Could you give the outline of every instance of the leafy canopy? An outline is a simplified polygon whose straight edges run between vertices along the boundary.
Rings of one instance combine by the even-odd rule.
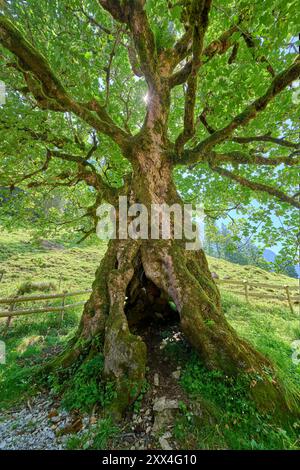
[[[174,179],[184,200],[203,203],[209,218],[224,218],[234,210],[244,236],[256,230],[262,242],[270,246],[280,238],[285,257],[294,257],[297,251],[298,213],[299,113],[297,83],[299,75],[298,48],[299,9],[296,0],[259,1],[234,0],[196,1],[135,0],[131,2],[114,0],[30,0],[8,1],[0,3],[0,78],[6,85],[6,103],[0,107],[0,198],[1,222],[6,225],[32,223],[32,214],[40,214],[33,221],[48,230],[59,226],[88,233],[92,232],[96,206],[101,199],[112,200],[115,189],[122,188],[132,169],[126,154],[128,140],[142,132],[151,103],[149,91],[159,83],[157,62],[167,57],[169,61],[171,98],[167,124],[167,136],[174,161]],[[45,212],[45,202],[58,197],[66,203],[64,212],[55,203]],[[143,26],[142,33],[137,32],[139,20]]]

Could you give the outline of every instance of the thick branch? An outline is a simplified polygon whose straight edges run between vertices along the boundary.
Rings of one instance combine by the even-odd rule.
[[[200,155],[196,154],[189,150],[183,152],[182,162],[186,163],[187,161],[191,164],[190,169],[199,163],[208,163],[215,165],[222,163],[230,163],[236,165],[246,165],[269,166],[278,166],[282,164],[288,166],[297,166],[300,162],[300,156],[292,154],[288,156],[264,157],[263,155],[255,153],[246,153],[238,151],[234,151],[222,153],[218,153],[214,151],[207,152]]]
[[[189,26],[186,32],[182,36],[175,44],[172,48],[163,50],[160,55],[161,60],[169,65],[171,71],[173,71],[176,66],[191,52],[192,48],[193,27]]]
[[[269,142],[278,145],[290,148],[298,149],[300,146],[300,144],[298,143],[291,142],[281,138],[277,138],[273,137],[269,134],[265,134],[267,135],[256,136],[242,137],[233,137],[229,140],[231,140],[238,143],[243,144],[254,142]]]
[[[211,165],[211,169],[219,174],[228,178],[242,185],[251,189],[251,190],[263,192],[274,196],[280,200],[289,204],[295,207],[300,208],[300,202],[293,198],[287,195],[281,191],[271,186],[266,185],[261,183],[251,181],[242,176],[233,173],[226,169],[220,167],[212,166]]]
[[[98,105],[96,110],[92,103],[85,104],[79,103],[72,99],[50,67],[45,57],[28,42],[10,20],[3,16],[0,16],[0,41],[4,47],[14,54],[18,59],[18,67],[23,74],[29,88],[41,108],[64,112],[68,111],[72,112],[81,118],[95,129],[109,136],[123,149],[127,148],[128,142],[128,137],[127,133],[116,125],[103,107]],[[95,113],[90,111],[97,111]]]
[[[197,83],[197,77],[198,71],[201,65],[201,57],[203,48],[204,38],[208,25],[208,17],[211,6],[211,0],[202,0],[201,2],[194,0],[192,4],[191,11],[190,22],[193,26],[193,43],[192,47],[193,55],[191,66],[191,71],[187,83],[187,88],[185,96],[184,127],[182,132],[177,139],[175,145],[178,154],[189,139],[193,136],[195,131],[194,118],[194,110],[196,101]]]
[[[238,30],[238,26],[235,25],[230,28],[221,34],[218,39],[211,42],[203,51],[202,56],[206,59],[202,62],[205,63],[212,59],[216,55],[220,55],[226,52],[234,44],[231,40],[231,36]],[[170,77],[170,86],[173,87],[182,84],[186,82],[191,72],[192,68],[192,59],[185,64],[183,68]]]
[[[145,0],[124,0],[122,3],[118,0],[99,0],[100,5],[106,10],[118,21],[128,25],[132,34],[134,45],[138,55],[141,69],[148,83],[147,85],[156,87],[160,80],[157,68],[157,54],[154,36],[149,23],[147,15],[144,9]]]
[[[261,155],[253,153],[244,153],[237,151],[230,151],[232,152],[222,153],[211,152],[209,158],[214,164],[224,163],[226,162],[234,164],[252,164],[256,165],[277,166],[283,164],[287,166],[297,166],[300,162],[300,156],[287,156],[269,157],[265,157]]]
[[[273,137],[272,138],[271,133],[268,133],[263,135],[257,136],[248,136],[230,137],[228,140],[241,144],[245,144],[255,142],[269,142],[277,145],[296,149],[300,148],[300,144],[285,140],[286,139]],[[199,120],[204,126],[209,133],[209,134],[213,134],[217,131],[207,122],[206,115],[206,110],[205,108],[199,117]]]

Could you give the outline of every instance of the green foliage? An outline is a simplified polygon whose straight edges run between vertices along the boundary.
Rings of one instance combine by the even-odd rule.
[[[299,320],[297,316],[297,311],[293,314],[283,306],[275,305],[271,305],[266,302],[259,305],[248,305],[234,296],[227,293],[223,295],[223,307],[226,315],[229,321],[241,337],[243,337],[249,341],[260,351],[266,356],[270,358],[277,368],[278,374],[286,389],[287,396],[290,396],[291,401],[300,399],[300,366],[292,362],[291,357],[292,352],[291,343],[299,338],[300,333]]]
[[[71,436],[68,440],[65,447],[69,450],[77,450],[81,449],[88,450],[86,449],[95,450],[103,450],[107,449],[112,442],[115,437],[119,434],[120,430],[112,420],[110,417],[98,420],[97,424],[92,426],[90,429],[81,436]]]
[[[259,413],[255,407],[253,401],[249,398],[250,376],[240,376],[236,379],[228,377],[217,371],[209,371],[202,366],[197,355],[192,355],[185,369],[180,382],[193,401],[199,399],[198,407],[202,414],[201,418],[187,409],[183,409],[183,416],[178,420],[175,430],[175,437],[181,441],[188,442],[191,438],[196,448],[218,448],[262,450],[267,449],[291,449],[300,448],[300,443],[297,433],[299,422],[295,422],[280,426],[270,415]]]
[[[134,402],[132,406],[133,406],[133,410],[135,413],[139,413],[143,399],[150,387],[150,384],[146,381],[148,380],[144,380],[140,393]],[[132,394],[135,395],[135,394],[136,393]]]
[[[65,315],[63,324],[57,317],[49,315],[45,317],[24,318],[15,320],[4,339],[2,335],[3,329],[0,330],[0,339],[5,340],[6,348],[6,364],[0,366],[0,408],[8,408],[22,400],[35,394],[38,390],[43,388],[43,383],[39,374],[39,368],[45,361],[52,352],[65,346],[67,342],[74,333],[74,327],[77,325],[79,317],[78,312],[70,311]]]
[[[264,249],[258,247],[250,238],[249,232],[245,238],[241,233],[244,226],[238,218],[233,224],[229,227],[222,223],[221,227],[210,221],[205,225],[205,251],[211,256],[225,259],[233,263],[244,265],[251,265],[259,267],[270,272],[274,271],[292,277],[297,278],[297,272],[292,264],[296,261],[286,256],[282,263],[282,256],[276,257],[275,262],[267,261],[263,255]],[[258,233],[252,239],[259,238]]]
[[[92,446],[92,449],[101,450],[107,449],[108,443],[114,437],[119,433],[119,429],[112,420],[111,418],[106,418],[101,420],[97,423],[97,427],[95,431],[95,435]]]
[[[96,194],[94,189],[76,181],[77,166],[75,162],[52,159],[47,170],[34,174],[45,163],[47,148],[63,150],[67,153],[86,157],[90,148],[92,128],[76,116],[37,108],[17,67],[12,67],[13,60],[11,54],[1,46],[0,50],[3,63],[0,72],[0,78],[7,86],[6,105],[1,107],[0,136],[0,222],[8,228],[34,226],[39,233],[50,234],[68,227],[71,235],[91,228],[90,219],[84,216],[86,208],[95,202]],[[6,3],[1,12],[11,18],[24,35],[46,58],[55,74],[72,97],[82,104],[97,98],[102,105],[106,102],[107,69],[111,58],[109,97],[106,108],[115,122],[135,135],[140,131],[146,112],[144,97],[147,91],[145,79],[133,76],[128,58],[128,49],[131,39],[125,30],[120,33],[118,25],[96,0],[64,0],[58,1],[31,0]],[[233,25],[240,25],[231,39],[239,44],[236,59],[230,62],[232,48],[208,61],[200,69],[195,116],[199,116],[207,108],[207,122],[215,129],[223,127],[257,97],[263,95],[271,82],[270,67],[277,74],[290,65],[297,54],[299,15],[298,1],[294,0],[260,1],[220,0],[212,9],[204,46],[208,46]],[[259,237],[262,243],[271,245],[280,238],[283,258],[297,256],[298,211],[261,192],[254,192],[213,173],[207,164],[200,164],[190,169],[179,167],[174,170],[174,177],[179,191],[186,201],[201,202],[214,217],[224,217],[228,207],[239,205],[238,214],[243,221],[242,236],[255,232],[260,222]],[[236,136],[256,136],[271,133],[275,137],[282,137],[296,143],[299,135],[298,109],[292,98],[295,84],[276,97],[246,128],[236,132]],[[158,50],[172,47],[184,32],[182,3],[148,0],[145,6]],[[121,187],[132,166],[122,155],[118,147],[108,137],[99,134],[99,147],[92,157],[92,162],[101,175],[106,177],[113,187]],[[298,192],[298,169],[281,165],[274,170],[266,166],[238,165],[239,174],[252,180],[278,187],[289,195]],[[173,89],[168,131],[170,140],[174,141],[182,129],[184,102],[184,86]],[[290,149],[264,142],[252,142],[245,148],[251,152],[273,157],[289,155]],[[241,150],[245,147],[227,140],[219,146],[218,151],[223,152]],[[208,136],[206,128],[200,123],[190,144],[194,145]],[[248,47],[244,39],[250,33],[255,48]],[[54,204],[54,197],[64,203],[64,211]],[[8,198],[9,189],[14,187],[16,191]],[[116,47],[117,30],[120,34],[120,41]],[[29,179],[23,176],[35,174]]]
[[[111,382],[102,380],[104,361],[103,354],[99,354],[91,358],[87,358],[75,371],[71,369],[67,372],[71,375],[69,380],[64,379],[61,384],[56,373],[49,376],[48,383],[53,393],[62,395],[62,406],[68,410],[79,410],[89,412],[97,403],[103,408],[107,408],[116,396],[115,385]]]
[[[101,374],[102,372],[104,363],[103,356],[99,354],[81,365],[68,382],[67,389],[63,395],[62,404],[66,409],[78,409],[87,411],[91,410],[94,405],[102,399],[103,394],[100,383]]]

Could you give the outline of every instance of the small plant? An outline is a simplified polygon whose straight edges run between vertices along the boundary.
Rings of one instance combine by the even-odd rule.
[[[79,409],[85,411],[89,411],[99,401],[104,400],[105,394],[103,390],[100,378],[101,378],[101,373],[103,369],[103,355],[97,355],[80,366],[74,375],[63,396],[62,405],[67,409]]]
[[[136,400],[134,401],[133,406],[133,410],[136,414],[140,412],[142,400],[143,400],[144,396],[147,392],[148,391],[150,386],[146,379],[144,380],[142,388],[140,393]]]
[[[100,420],[97,424],[96,430],[94,431],[94,435],[93,442],[91,448],[98,450],[105,450],[108,446],[108,442],[119,433],[119,429],[114,423],[111,418],[105,418]]]
[[[66,443],[66,449],[69,450],[76,450],[81,448],[82,446],[82,440],[80,437],[76,435],[71,435],[73,436],[69,437]]]
[[[213,327],[215,325],[215,321],[212,319],[206,319],[204,322],[206,326],[211,327]]]

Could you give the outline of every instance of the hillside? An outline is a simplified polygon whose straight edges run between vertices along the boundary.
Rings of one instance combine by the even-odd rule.
[[[105,243],[95,238],[94,244],[87,244],[79,245],[67,243],[61,244],[65,249],[45,249],[37,242],[32,241],[30,233],[21,231],[12,233],[1,230],[0,235],[0,271],[5,271],[0,286],[0,296],[10,295],[16,290],[19,284],[28,280],[40,281],[44,280],[56,282],[64,290],[69,290],[75,288],[89,288],[94,278],[94,273],[106,249]],[[247,280],[257,283],[266,283],[283,285],[298,286],[299,280],[281,274],[271,273],[257,267],[248,265],[243,266],[221,259],[214,258],[208,256],[209,268],[218,275],[220,279]],[[262,288],[260,292],[268,292],[267,288]]]

